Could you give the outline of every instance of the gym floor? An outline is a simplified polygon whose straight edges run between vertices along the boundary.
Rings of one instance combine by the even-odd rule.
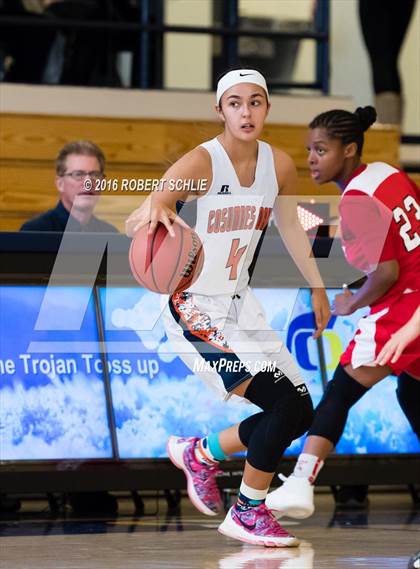
[[[57,514],[50,514],[47,502],[24,500],[19,514],[2,514],[0,520],[1,569],[200,569],[348,569],[406,569],[409,558],[420,549],[420,510],[415,508],[408,493],[383,493],[371,491],[369,499],[369,508],[365,510],[336,510],[330,493],[319,493],[316,497],[317,511],[310,519],[299,522],[284,519],[282,523],[302,540],[298,548],[271,549],[249,546],[222,536],[215,530],[223,517],[206,517],[198,513],[183,497],[180,509],[168,512],[166,499],[145,496],[145,512],[143,516],[133,513],[133,501],[119,496],[119,513],[117,517],[77,516],[65,510]]]

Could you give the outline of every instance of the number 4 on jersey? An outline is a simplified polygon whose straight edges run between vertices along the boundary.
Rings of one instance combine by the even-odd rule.
[[[228,259],[226,264],[226,268],[231,268],[229,278],[229,280],[236,280],[238,276],[238,266],[241,259],[247,248],[247,245],[243,246],[244,247],[239,248],[240,238],[236,238],[232,240],[231,247]]]

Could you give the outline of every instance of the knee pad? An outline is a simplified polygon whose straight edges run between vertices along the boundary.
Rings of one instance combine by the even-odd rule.
[[[305,384],[302,384],[296,387],[281,370],[270,371],[260,372],[254,376],[244,395],[248,400],[258,406],[264,411],[271,411],[288,400],[311,399]]]
[[[301,409],[301,417],[294,435],[293,440],[300,437],[308,431],[311,426],[314,419],[314,409],[311,397],[302,397],[300,401]]]
[[[311,397],[305,384],[296,386],[279,370],[272,372],[261,372],[255,376],[245,393],[245,397],[255,404],[267,412],[284,412],[284,408],[287,407],[295,412],[295,421],[296,429],[291,440],[299,437],[305,433],[311,425],[314,417],[314,411]]]
[[[307,432],[311,425],[314,417],[314,410],[312,401],[310,397],[305,397],[300,400],[301,411],[300,416],[300,420],[298,424],[292,440],[300,437]],[[241,443],[248,448],[251,436],[259,422],[266,414],[264,411],[253,415],[240,422],[238,432]]]
[[[250,439],[254,430],[259,422],[265,414],[264,412],[260,412],[253,415],[249,417],[242,421],[239,425],[238,432],[240,440],[243,445],[248,448]]]
[[[396,392],[398,401],[412,428],[416,435],[420,440],[420,380],[416,380],[404,371],[398,378],[398,384]]]
[[[308,434],[324,437],[333,443],[334,447],[338,442],[344,430],[349,410],[369,389],[360,384],[348,374],[340,364],[337,368],[332,379],[328,384],[324,394],[315,412],[314,420]]]
[[[274,472],[281,457],[285,450],[295,438],[306,431],[312,419],[313,409],[311,399],[305,385],[301,385],[296,388],[285,375],[278,372],[262,372],[256,375],[246,391],[245,397],[253,403],[264,409],[264,413],[259,413],[242,422],[239,427],[239,435],[241,440],[248,448],[247,460],[253,467],[266,472]]]

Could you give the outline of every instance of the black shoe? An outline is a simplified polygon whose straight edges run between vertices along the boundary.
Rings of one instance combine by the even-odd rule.
[[[344,509],[366,509],[369,503],[368,496],[368,491],[369,487],[366,485],[343,485],[333,490],[336,506],[337,508]]]
[[[107,492],[77,492],[77,493],[68,493],[68,500],[69,504],[72,508],[74,513],[81,514],[108,514],[115,515],[118,511],[118,502],[115,496]]]
[[[19,511],[21,507],[21,501],[18,499],[8,497],[6,494],[1,493],[0,496],[0,512],[11,513]]]

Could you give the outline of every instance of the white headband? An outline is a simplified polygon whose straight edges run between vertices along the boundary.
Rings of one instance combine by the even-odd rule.
[[[267,94],[267,98],[269,101],[269,96],[266,81],[263,75],[258,71],[251,69],[240,69],[231,71],[224,75],[219,81],[217,85],[216,100],[216,104],[219,105],[222,95],[232,86],[242,83],[250,83],[255,84],[263,88]]]

